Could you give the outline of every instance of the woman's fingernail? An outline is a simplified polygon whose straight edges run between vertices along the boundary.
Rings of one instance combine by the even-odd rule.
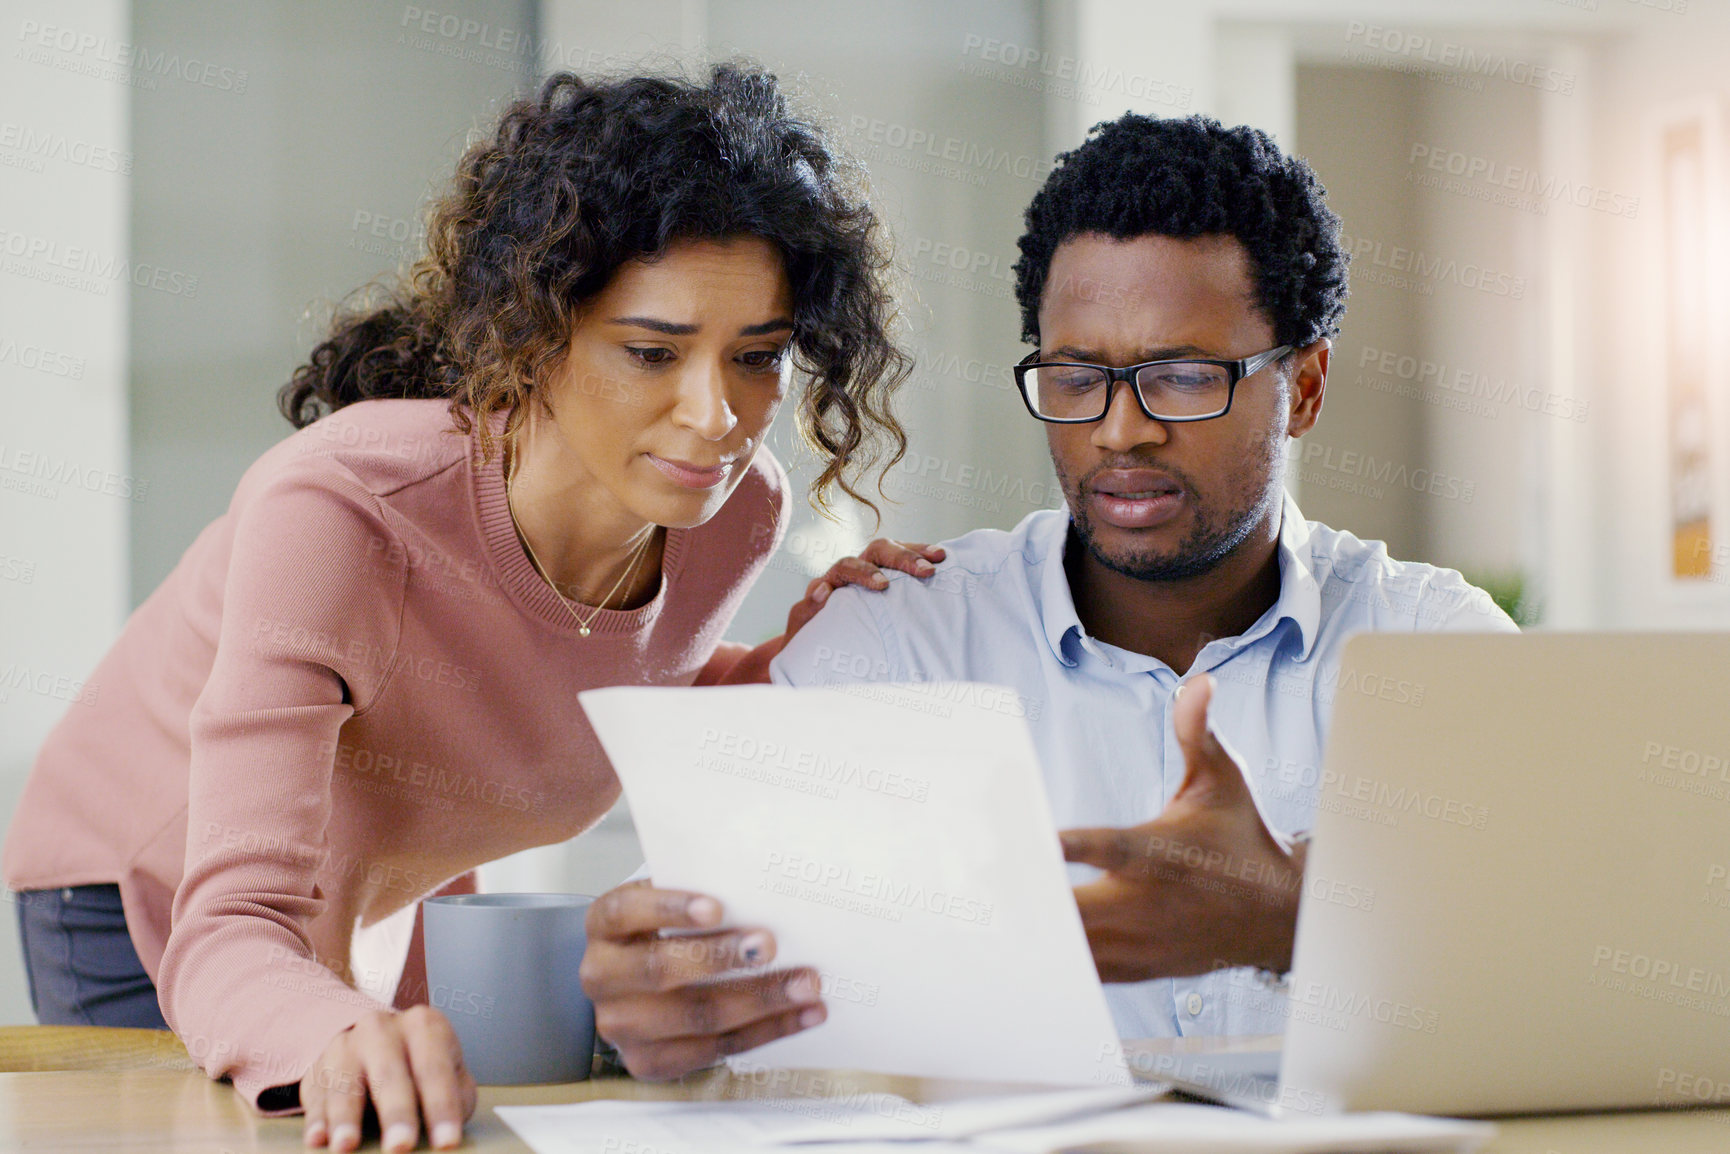
[[[832,591],[832,587],[826,583],[819,586],[813,594],[811,599],[819,605],[825,603]]]
[[[935,572],[935,566],[930,562],[920,558],[915,567],[917,572],[923,575],[928,575]]]
[[[870,580],[871,584],[875,586],[882,587],[888,585],[888,579],[886,575],[880,572],[872,574]]]
[[[768,935],[761,931],[748,934],[741,941],[741,956],[745,962],[753,964],[763,961],[766,957],[769,949],[770,943]]]
[[[333,1149],[344,1151],[352,1150],[359,1145],[361,1135],[359,1127],[352,1124],[344,1123],[333,1128],[330,1138],[330,1144]]]
[[[701,923],[712,923],[719,920],[721,911],[718,903],[712,898],[705,896],[699,896],[691,899],[687,905],[687,915],[694,921]]]
[[[380,1145],[385,1149],[393,1151],[410,1151],[416,1143],[416,1128],[404,1123],[394,1123],[385,1129]]]
[[[326,1127],[323,1121],[307,1123],[304,1133],[304,1141],[307,1146],[312,1147],[323,1145],[327,1137]]]
[[[461,1140],[461,1125],[455,1122],[446,1121],[438,1123],[434,1128],[432,1141],[434,1146],[441,1148],[453,1147],[459,1144]]]
[[[786,992],[789,999],[795,1002],[805,1002],[814,999],[817,993],[816,984],[810,975],[802,973],[788,982],[786,988]]]
[[[801,1012],[798,1019],[799,1025],[803,1028],[809,1028],[822,1023],[826,1018],[826,1010],[820,1005],[814,1005]]]

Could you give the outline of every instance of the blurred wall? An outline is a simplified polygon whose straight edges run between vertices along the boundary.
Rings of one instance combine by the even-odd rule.
[[[1406,357],[1420,348],[1420,322],[1409,292],[1378,292],[1368,286],[1361,267],[1354,276],[1346,319],[1333,353],[1320,422],[1294,449],[1296,486],[1306,516],[1386,542],[1394,556],[1416,556],[1424,530],[1419,494],[1407,486],[1383,486],[1341,465],[1349,452],[1415,466],[1423,454],[1425,414],[1419,401],[1382,387],[1382,378],[1360,367],[1387,350]],[[1298,70],[1296,151],[1312,163],[1349,238],[1410,250],[1417,248],[1420,224],[1412,198],[1402,194],[1399,168],[1367,153],[1387,150],[1410,136],[1418,118],[1420,98],[1415,79],[1398,74],[1337,67],[1305,67]]]
[[[1592,607],[1595,620],[1612,627],[1730,628],[1730,421],[1726,392],[1727,302],[1722,289],[1730,199],[1726,176],[1724,126],[1730,83],[1723,65],[1730,36],[1730,5],[1690,3],[1683,14],[1654,8],[1614,42],[1595,46],[1596,93],[1591,120],[1594,181],[1641,197],[1637,218],[1594,218],[1586,240],[1586,324],[1582,327],[1580,364],[1594,382],[1599,410],[1590,423],[1591,514],[1600,528],[1586,563],[1600,575]],[[1666,377],[1662,354],[1666,315],[1660,263],[1662,205],[1656,134],[1665,117],[1697,113],[1717,118],[1717,131],[1706,141],[1716,164],[1709,172],[1708,213],[1716,234],[1699,237],[1701,266],[1714,290],[1708,370],[1715,401],[1705,440],[1713,459],[1712,490],[1716,512],[1712,573],[1708,579],[1680,583],[1669,577],[1669,493],[1665,466],[1672,439],[1666,420]]]
[[[0,69],[0,396],[6,416],[0,435],[0,822],[8,820],[36,748],[62,712],[99,700],[101,687],[87,678],[125,617],[129,512],[152,500],[147,477],[129,464],[127,450],[127,303],[129,294],[176,299],[181,267],[149,268],[129,252],[127,215],[135,146],[129,138],[128,108],[184,81],[113,63],[114,45],[129,41],[126,2],[19,0],[0,15],[0,39],[8,45]],[[0,911],[0,1024],[32,1022],[16,936],[15,910],[8,901]]]
[[[1435,259],[1475,264],[1483,271],[1474,277],[1442,278],[1420,302],[1418,360],[1438,366],[1422,381],[1377,371],[1383,385],[1417,387],[1425,441],[1415,460],[1441,478],[1416,491],[1422,558],[1485,575],[1520,574],[1530,560],[1522,540],[1538,531],[1545,512],[1542,444],[1549,424],[1573,417],[1520,403],[1528,395],[1545,393],[1542,368],[1548,349],[1546,300],[1555,287],[1546,274],[1542,249],[1546,222],[1573,206],[1450,176],[1449,167],[1542,166],[1542,93],[1509,83],[1487,84],[1483,92],[1414,80],[1422,91],[1410,133],[1384,143],[1373,161],[1414,190],[1418,249]],[[1421,187],[1418,178],[1442,178],[1438,186]],[[1508,204],[1483,198],[1504,191]]]
[[[137,0],[133,32],[139,43],[160,44],[246,73],[243,92],[178,84],[140,96],[134,116],[136,167],[132,233],[139,258],[197,272],[196,298],[139,292],[132,305],[132,449],[136,469],[154,479],[150,499],[133,505],[132,600],[140,603],[167,574],[200,529],[226,509],[239,476],[266,448],[293,430],[276,409],[275,393],[320,338],[335,301],[420,254],[421,203],[452,174],[470,129],[489,127],[502,103],[536,82],[536,61],[506,53],[486,54],[413,6],[289,0],[237,5],[204,0]],[[467,18],[533,33],[537,8],[528,0],[486,0],[464,6]]]
[[[1549,205],[1528,196],[1487,199],[1494,190],[1449,177],[1449,167],[1519,164],[1538,153],[1541,112],[1536,92],[1503,83],[1475,91],[1392,70],[1317,64],[1298,68],[1299,152],[1316,168],[1354,256],[1347,316],[1335,348],[1323,415],[1316,429],[1295,448],[1306,516],[1388,543],[1390,554],[1460,568],[1480,578],[1511,576],[1528,569],[1526,534],[1543,516],[1543,478],[1535,476],[1545,416],[1518,403],[1524,393],[1541,393],[1545,325],[1541,246]]]

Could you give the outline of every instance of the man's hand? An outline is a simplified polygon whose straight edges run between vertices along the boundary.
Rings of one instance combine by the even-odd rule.
[[[1306,850],[1271,832],[1258,809],[1239,764],[1206,723],[1213,679],[1202,674],[1181,687],[1173,709],[1174,728],[1186,763],[1183,783],[1158,819],[1127,829],[1080,829],[1062,832],[1065,858],[1104,869],[1107,875],[1074,890],[1096,965],[1103,981],[1126,982],[1205,973],[1226,966],[1252,966],[1278,972],[1289,971]]]
[[[618,1048],[625,1067],[633,1076],[647,1080],[673,1079],[723,1058],[820,1024],[827,1016],[820,999],[819,974],[808,968],[771,972],[756,971],[774,957],[775,942],[767,930],[740,928],[663,938],[661,929],[714,930],[723,920],[720,902],[701,894],[657,889],[641,881],[615,888],[592,904],[587,919],[587,944],[578,977],[596,1007],[597,1033]],[[758,972],[734,974],[746,967]]]

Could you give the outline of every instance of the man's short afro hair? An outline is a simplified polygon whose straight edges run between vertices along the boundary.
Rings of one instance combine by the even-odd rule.
[[[1081,147],[1059,156],[1056,167],[1028,207],[1015,268],[1024,340],[1038,344],[1038,311],[1053,255],[1063,241],[1093,232],[1122,240],[1153,234],[1181,239],[1220,234],[1234,236],[1245,248],[1255,276],[1258,303],[1274,326],[1276,343],[1298,347],[1337,334],[1346,299],[1348,254],[1340,247],[1338,217],[1326,206],[1323,188],[1303,159],[1284,156],[1266,133],[1247,126],[1228,128],[1205,116],[1166,119],[1130,113],[1094,127]]]

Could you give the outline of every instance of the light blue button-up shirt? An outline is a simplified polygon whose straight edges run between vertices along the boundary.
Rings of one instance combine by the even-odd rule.
[[[1066,510],[1032,512],[1013,531],[979,530],[945,543],[947,558],[933,578],[916,579],[892,572],[885,592],[839,589],[770,666],[776,684],[803,686],[863,681],[977,681],[1009,686],[1018,695],[1010,710],[1026,716],[1041,762],[1051,808],[1060,828],[1137,825],[1157,817],[1182,782],[1184,768],[1169,716],[1180,675],[1159,660],[1090,638],[1078,618],[1062,560],[1070,522]],[[1516,630],[1490,597],[1453,570],[1390,559],[1384,546],[1306,520],[1288,496],[1278,544],[1280,591],[1277,601],[1243,634],[1209,641],[1185,676],[1210,671],[1218,684],[1209,712],[1212,726],[1239,756],[1267,822],[1286,834],[1309,830],[1317,804],[1354,805],[1348,783],[1324,781],[1320,766],[1332,703],[1339,693],[1366,692],[1418,705],[1424,686],[1386,681],[1339,684],[1339,659],[1344,640],[1362,630]],[[1107,998],[1122,1037],[1282,1033],[1292,1005],[1241,969],[1201,976],[1107,985]],[[1080,884],[1098,875],[1089,867],[1071,865],[1072,882]]]

